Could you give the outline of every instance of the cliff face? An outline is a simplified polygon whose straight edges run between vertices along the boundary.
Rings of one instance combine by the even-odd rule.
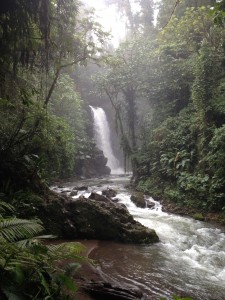
[[[90,154],[79,160],[76,170],[77,170],[77,175],[87,178],[88,178],[96,177],[104,175],[109,175],[111,172],[110,167],[106,166],[107,162],[107,158],[104,156],[103,151],[99,150],[96,146],[93,146],[93,150]]]

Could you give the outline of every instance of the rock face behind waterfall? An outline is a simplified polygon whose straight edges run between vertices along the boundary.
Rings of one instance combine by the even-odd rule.
[[[52,233],[67,239],[74,239],[78,238],[83,239],[90,239],[109,240],[132,243],[151,243],[158,242],[159,239],[154,230],[145,227],[133,219],[126,207],[121,204],[115,203],[104,196],[93,193],[92,194],[89,199],[83,197],[73,200],[61,196],[61,202],[59,201],[51,203],[41,209],[39,216],[42,220],[47,230],[48,230]]]
[[[87,155],[82,159],[80,159],[77,167],[78,172],[77,170],[78,175],[88,178],[97,177],[95,176],[109,175],[111,171],[109,167],[105,165],[107,164],[107,158],[104,156],[103,151],[99,150],[93,142],[93,150],[91,156]]]

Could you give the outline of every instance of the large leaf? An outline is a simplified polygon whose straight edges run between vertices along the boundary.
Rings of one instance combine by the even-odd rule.
[[[32,237],[40,233],[43,229],[42,225],[41,225],[40,221],[34,220],[27,220],[21,219],[14,218],[10,219],[0,219],[0,238],[2,238],[9,242],[13,242],[26,238]]]

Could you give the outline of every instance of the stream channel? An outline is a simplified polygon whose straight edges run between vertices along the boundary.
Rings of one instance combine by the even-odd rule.
[[[216,226],[212,224],[193,220],[192,218],[184,217],[164,212],[160,203],[148,197],[149,200],[155,203],[155,207],[151,209],[147,208],[137,208],[130,200],[131,193],[125,186],[129,184],[129,177],[116,175],[101,179],[82,180],[80,184],[88,186],[88,190],[80,192],[75,198],[82,194],[85,196],[89,196],[92,190],[99,193],[106,188],[111,188],[118,191],[117,197],[120,203],[126,204],[129,211],[137,221],[148,227],[155,229],[160,239],[159,243],[152,245],[142,245],[124,244],[107,241],[100,241],[98,246],[91,254],[91,258],[95,260],[102,270],[113,279],[139,287],[148,295],[147,298],[153,300],[158,300],[163,297],[169,300],[174,294],[185,296],[189,296],[197,300],[225,300],[225,228]],[[64,190],[72,189],[74,182],[69,182]],[[62,192],[64,189],[55,189]]]

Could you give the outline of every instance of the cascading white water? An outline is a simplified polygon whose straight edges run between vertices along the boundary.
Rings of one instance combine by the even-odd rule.
[[[162,297],[168,292],[167,299],[171,299],[169,295],[171,287],[176,289],[185,291],[195,299],[208,300],[225,300],[225,234],[222,229],[216,228],[210,224],[198,221],[192,219],[163,212],[161,204],[151,198],[147,199],[156,205],[153,209],[145,208],[138,208],[130,199],[130,194],[126,192],[117,194],[117,198],[119,202],[125,204],[134,218],[145,226],[155,229],[160,239],[161,243],[157,244],[154,248],[147,247],[141,250],[139,255],[146,259],[146,266],[150,260],[151,267],[139,267],[138,276],[129,275],[129,280],[139,280],[138,278],[145,278],[146,282],[154,282],[156,287],[152,288],[153,294],[161,294],[157,289],[158,282],[165,284]],[[131,274],[131,269],[126,271]],[[160,299],[152,297],[151,299]]]
[[[88,197],[94,191],[99,193],[108,188],[114,189],[118,192],[116,196],[118,202],[124,204],[135,219],[147,227],[155,229],[160,239],[159,243],[152,245],[142,245],[124,244],[107,241],[99,242],[98,247],[92,252],[91,257],[95,262],[99,263],[101,270],[114,279],[122,283],[130,284],[134,287],[137,286],[147,294],[147,300],[158,300],[162,298],[172,300],[174,295],[190,296],[194,300],[225,300],[225,236],[224,227],[218,228],[211,224],[194,220],[189,218],[164,212],[160,203],[146,196],[146,199],[154,204],[154,208],[139,208],[130,200],[131,192],[124,187],[129,183],[130,177],[111,176],[110,181],[105,182],[100,179],[87,179],[84,184],[89,186],[88,191],[79,191],[77,196],[73,196],[74,199],[82,195]],[[72,190],[74,184],[63,188],[54,189],[59,192]],[[84,185],[83,179],[80,184]]]
[[[107,166],[110,167],[112,175],[113,174],[119,174],[124,173],[122,168],[120,166],[118,159],[114,156],[111,144],[110,133],[109,125],[105,112],[102,108],[90,106],[91,109],[93,113],[94,119],[94,136],[98,146],[103,152],[105,156],[108,160],[107,162]]]

